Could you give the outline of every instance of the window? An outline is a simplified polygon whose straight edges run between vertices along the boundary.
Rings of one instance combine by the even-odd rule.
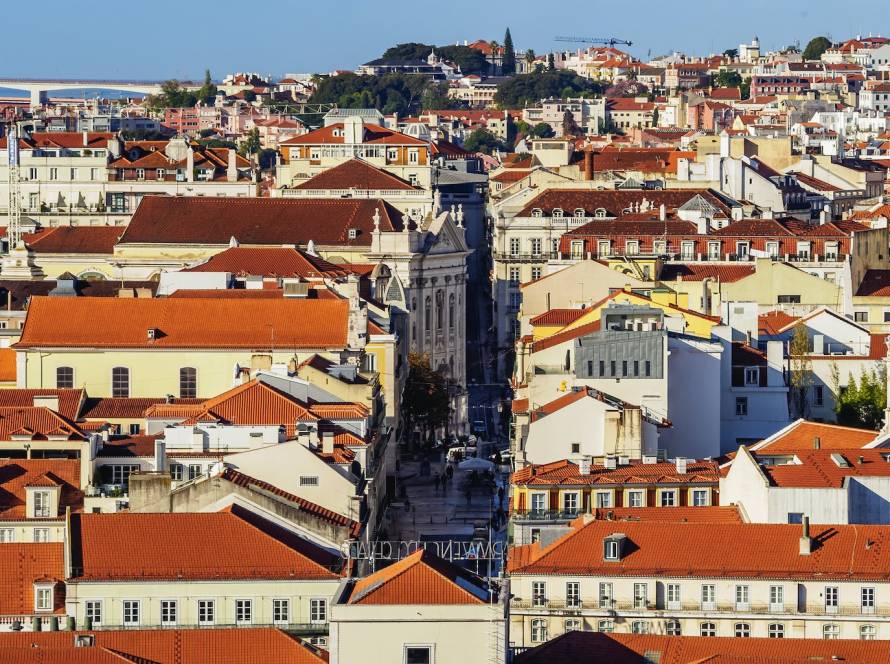
[[[546,507],[545,500],[546,496],[543,492],[531,493],[531,511],[540,513],[545,511]]]
[[[570,514],[577,514],[579,507],[579,494],[575,492],[563,493],[563,512]]]
[[[398,152],[397,148],[388,148],[387,151],[387,161],[396,161],[398,158]]]
[[[49,542],[49,532],[50,532],[48,528],[34,528],[34,542],[38,543]]]
[[[766,244],[766,250],[771,258],[778,258],[779,254],[779,243],[775,241],[768,241]]]
[[[170,468],[171,479],[174,481],[182,481],[184,474],[184,465],[179,463],[171,463]]]
[[[716,608],[715,597],[715,586],[712,584],[705,584],[701,586],[701,598],[702,610],[713,610]]]
[[[667,586],[667,606],[668,610],[680,610],[680,585],[676,583],[669,583]]]
[[[179,370],[179,388],[180,398],[185,398],[192,399],[197,397],[197,369],[192,367],[184,367]]]
[[[580,582],[566,582],[566,606],[572,608],[580,607],[581,603],[580,598]]]
[[[127,486],[129,477],[132,472],[136,472],[140,469],[139,465],[108,465],[109,471],[110,483]]]
[[[868,322],[868,311],[855,311],[854,314],[854,322]]]
[[[419,164],[419,151],[416,149],[409,149],[408,154],[409,160],[409,164]]]
[[[533,266],[531,269],[531,279],[536,280],[540,279],[542,275],[542,268],[539,266]]]
[[[35,611],[48,611],[53,609],[53,592],[51,587],[37,587],[35,590]]]
[[[136,174],[137,180],[144,180],[145,178],[145,170],[141,168],[137,168],[139,169],[136,169]]]
[[[749,623],[736,623],[734,627],[734,636],[738,638],[749,638],[751,634],[751,629]]]
[[[160,612],[162,625],[174,625],[177,623],[178,603],[176,600],[161,600]]]
[[[547,620],[543,619],[533,619],[531,625],[531,642],[540,643],[548,640]]]
[[[112,397],[117,398],[129,398],[130,392],[130,372],[128,368],[124,367],[114,367],[112,370]]]
[[[665,621],[665,631],[666,635],[671,636],[681,636],[681,626],[679,620],[674,619],[670,619]]]
[[[577,631],[581,631],[581,623],[580,619],[572,618],[565,620],[565,632]]]
[[[14,540],[14,534],[15,532],[13,528],[2,528],[0,531],[0,543],[12,543]]]
[[[69,389],[74,387],[74,371],[72,367],[58,367],[56,370],[56,389]]]
[[[579,259],[583,258],[584,250],[584,241],[579,241],[573,240],[570,245],[571,257],[573,259]]]
[[[708,242],[707,248],[708,250],[708,260],[719,260],[721,257],[721,247],[719,241]]]
[[[748,401],[747,397],[736,397],[736,406],[735,410],[737,416],[742,417],[747,416],[748,412]]]
[[[54,167],[53,167],[49,169],[49,179],[52,180],[58,180],[58,169]]]
[[[98,600],[87,600],[85,603],[85,617],[91,627],[101,626],[102,622],[102,603]]]
[[[629,255],[634,255],[639,254],[639,249],[640,245],[638,240],[627,240],[626,243],[625,253]]]
[[[542,242],[540,238],[530,238],[530,251],[531,255],[535,256],[539,256],[542,252]]]
[[[819,406],[824,406],[824,390],[823,386],[819,385],[814,385],[814,405]]]
[[[612,507],[612,497],[611,492],[605,491],[607,492],[596,492],[596,508],[607,508]]]
[[[300,486],[319,486],[319,476],[300,476],[299,481]]]
[[[709,490],[705,489],[694,489],[692,492],[692,500],[693,506],[699,507],[703,506],[707,506],[709,503]]]
[[[625,377],[628,375],[628,363],[626,360],[622,361],[622,376]]]
[[[770,611],[775,612],[784,612],[784,586],[770,586],[769,596],[770,598]]]
[[[126,626],[134,626],[139,624],[140,620],[140,604],[139,600],[123,600],[123,624]]]
[[[759,381],[760,371],[759,367],[745,367],[744,377],[745,385],[748,386],[754,386],[759,385]]]
[[[609,539],[604,541],[604,558],[607,560],[619,560],[619,543],[617,540]]]
[[[455,296],[453,293],[449,295],[448,310],[448,324],[449,330],[454,330],[455,324]],[[533,276],[534,274],[534,268],[533,270]]]
[[[510,251],[510,255],[515,256],[519,255],[520,251],[520,238],[510,238],[509,245]]]
[[[634,608],[641,609],[648,608],[648,601],[647,597],[648,591],[648,585],[645,583],[634,583],[634,594],[633,596]]]
[[[34,493],[34,517],[39,518],[43,517],[44,518],[50,516],[50,493],[47,491],[38,491]]]
[[[644,507],[644,491],[634,490],[636,491],[628,491],[628,507]]]
[[[612,632],[614,628],[614,624],[612,620],[608,619],[603,620],[599,620],[597,624],[597,630],[600,632]]]
[[[546,582],[532,582],[532,605],[536,607],[541,607],[546,606],[547,602],[546,595]]]
[[[777,303],[782,304],[800,304],[801,300],[801,295],[792,295],[788,294],[782,295],[781,294],[777,296]]]
[[[827,640],[834,640],[838,639],[840,634],[840,630],[839,625],[835,624],[827,624],[823,626],[823,638]]]
[[[508,271],[509,277],[509,281],[516,283],[520,282],[521,277],[520,274],[520,267],[511,266]]]
[[[611,240],[599,240],[598,243],[598,255],[601,257],[609,256],[611,253]]]
[[[252,621],[252,600],[248,599],[236,599],[235,604],[235,616],[236,624],[250,624]]]
[[[716,637],[716,627],[714,623],[710,622],[705,622],[700,624],[700,635],[703,637]]]
[[[405,655],[404,660],[405,664],[432,664],[432,646],[411,646],[405,646]]]
[[[860,639],[865,640],[876,640],[876,626],[869,624],[860,626]]]
[[[631,633],[636,634],[649,634],[649,622],[647,621],[637,620],[632,622],[631,629]]]
[[[838,609],[838,594],[839,590],[838,587],[826,587],[824,592],[825,604],[825,610],[829,613],[836,613]]]
[[[648,377],[651,375],[651,363],[648,359],[645,362],[645,376]]]
[[[677,505],[676,491],[675,490],[662,490],[660,493],[660,503],[662,507],[672,507]]]
[[[273,622],[279,624],[284,624],[289,622],[289,599],[273,599],[272,604],[272,612]]]
[[[198,600],[198,620],[199,624],[207,625],[214,623],[214,613],[215,605],[213,600]]]
[[[863,587],[861,590],[861,612],[865,614],[870,614],[875,612],[875,587]]]
[[[749,586],[745,585],[736,585],[736,610],[743,611],[747,611],[749,608]]]
[[[599,604],[600,608],[607,608],[611,607],[612,599],[612,584],[608,582],[601,582],[599,585]],[[617,542],[615,542],[616,546]]]

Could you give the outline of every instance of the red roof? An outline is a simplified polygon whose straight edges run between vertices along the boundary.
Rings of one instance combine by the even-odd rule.
[[[41,230],[35,233],[25,234],[23,238],[28,246],[36,253],[51,254],[113,254],[115,245],[125,229],[117,226],[58,226]]]
[[[424,605],[485,604],[488,597],[488,592],[483,580],[460,567],[436,556],[423,548],[399,561],[356,582],[346,603],[366,605]]]
[[[72,517],[72,559],[75,581],[132,580],[139,581],[180,580],[225,580],[274,579],[282,580],[311,579],[337,579],[338,559],[315,545],[237,506],[232,506],[229,510],[215,513],[133,513],[77,514]]]
[[[85,396],[84,389],[63,389],[11,388],[0,390],[0,407],[32,407],[35,403],[35,398],[44,397],[57,397],[59,406],[54,410],[66,419],[73,420],[77,419]]]
[[[379,190],[401,190],[416,191],[420,189],[384,170],[376,167],[358,158],[354,158],[350,160],[328,169],[295,186],[296,189],[322,190],[338,189]]]
[[[161,299],[33,297],[17,348],[52,347],[109,348],[294,348],[344,348],[347,341],[347,319],[349,302],[345,300],[285,298],[267,300],[166,298]],[[97,321],[114,321],[114,325],[96,325]]]
[[[538,352],[575,339],[577,338],[600,330],[600,319],[590,323],[584,324],[569,330],[559,332],[532,343],[532,352]],[[587,313],[588,310],[582,310],[582,313]]]
[[[7,616],[33,615],[35,606],[34,593],[34,581],[41,579],[51,579],[60,581],[64,579],[64,544],[54,543],[3,543],[0,547],[0,615]],[[55,613],[64,612],[64,588],[58,585],[54,594],[56,602]]]
[[[856,297],[883,297],[890,296],[890,270],[884,269],[868,269],[856,292]]]
[[[306,245],[311,239],[316,245],[366,247],[370,245],[375,211],[379,211],[381,232],[402,230],[402,213],[384,201],[372,199],[322,199],[183,197],[147,196],[142,200],[120,240],[121,244],[184,244],[229,245],[233,237],[242,245]],[[355,238],[350,238],[350,230],[354,231]]]
[[[719,506],[701,506],[699,507],[688,507],[594,508],[593,513],[595,519],[610,521],[664,521],[669,522],[738,523],[744,522],[736,506],[723,507]]]
[[[299,277],[318,279],[345,276],[351,272],[319,257],[291,247],[233,247],[211,257],[207,262],[184,270],[190,272],[226,272],[241,276],[247,275],[256,276]]]
[[[428,146],[427,142],[392,130],[384,127],[364,122],[361,143],[366,144],[375,144],[421,146]],[[279,145],[284,146],[337,144],[342,144],[346,141],[343,132],[343,122],[332,124],[289,139]]]
[[[887,462],[887,450],[854,448],[846,450],[831,448],[796,452],[794,463],[761,466],[763,471],[773,486],[782,487],[832,488],[842,488],[847,477],[890,477],[890,463]],[[766,455],[771,453],[772,449],[766,449]],[[755,453],[755,459],[763,454]]]
[[[847,664],[873,664],[890,661],[890,642],[875,640],[851,640],[743,638],[647,635],[612,632],[570,631],[516,657],[515,664],[577,664],[581,663],[638,664],[657,661],[661,664],[808,664],[818,661],[843,661]]]
[[[215,664],[242,664],[246,662],[261,662],[265,664],[325,664],[328,660],[328,654],[278,629],[253,627],[249,629],[236,628],[202,629],[103,630],[92,632],[33,632],[29,631],[0,633],[0,645],[6,664],[94,664],[136,662],[143,664],[182,664],[203,662]],[[94,647],[76,647],[74,638],[76,634],[90,634],[94,640]],[[113,655],[105,660],[102,655]]]
[[[0,407],[0,441],[9,441],[19,437],[28,440],[47,440],[51,438],[58,438],[62,440],[85,440],[86,436],[73,422],[46,407]]]
[[[627,213],[623,211],[647,200],[651,209],[657,211],[662,203],[668,211],[673,211],[697,196],[701,196],[726,216],[730,216],[730,209],[710,189],[650,190],[643,191],[629,190],[547,189],[528,202],[516,216],[521,217],[530,217],[533,209],[540,209],[549,216],[554,208],[561,208],[567,216],[573,214],[574,210],[580,208],[585,210],[585,215],[593,218],[598,209],[605,209],[608,217],[620,217]],[[595,157],[594,164],[595,169],[599,157]]]
[[[758,317],[758,328],[759,334],[769,336],[775,336],[781,333],[784,329],[798,321],[799,317],[789,315],[783,311],[777,310],[763,314]]]
[[[843,450],[854,448],[861,448],[875,440],[880,432],[837,425],[805,421],[801,420],[795,423],[752,447],[751,451],[761,453],[793,452],[810,450],[814,449],[814,439],[818,437],[820,441],[820,449]]]
[[[557,325],[564,326],[573,322],[585,313],[586,309],[575,308],[573,309],[552,309],[532,318],[529,323],[533,326],[550,326]]]
[[[673,263],[664,265],[658,279],[665,281],[669,281],[681,279],[685,281],[702,281],[706,279],[712,279],[727,283],[735,282],[755,273],[755,267],[751,265],[737,264],[724,265],[718,264],[697,263],[677,264]]]
[[[83,504],[83,494],[80,488],[80,459],[17,459],[0,461],[0,520],[21,519],[26,517],[26,487],[31,486],[59,487],[59,514],[51,515],[54,519],[63,514],[66,507],[71,507],[73,511],[81,511]]]
[[[74,149],[79,148],[106,148],[109,140],[115,137],[115,134],[106,132],[87,132],[87,139],[85,144],[83,132],[31,132],[28,137],[19,139],[21,149],[42,148],[47,148],[51,149],[60,148]],[[0,149],[7,149],[7,139],[4,135],[0,140]]]
[[[881,545],[884,539],[890,537],[890,526],[838,525],[810,527],[814,545],[811,555],[799,555],[800,525],[739,523],[715,523],[627,522],[592,521],[585,526],[580,518],[570,533],[543,548],[539,543],[512,548],[509,565],[510,574],[576,574],[604,576],[715,577],[726,578],[876,580],[890,579],[890,548]],[[620,561],[605,561],[593,552],[602,551],[602,540],[617,533],[623,533],[627,539]]]
[[[649,464],[636,461],[610,469],[601,464],[592,464],[588,474],[582,474],[577,464],[567,460],[561,460],[552,463],[539,465],[530,465],[513,473],[511,480],[513,484],[525,486],[581,485],[646,484],[717,484],[719,477],[718,467],[715,461],[688,461],[686,473],[679,473],[674,462],[662,462]]]

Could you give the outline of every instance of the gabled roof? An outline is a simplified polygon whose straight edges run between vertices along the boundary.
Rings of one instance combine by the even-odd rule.
[[[28,388],[11,388],[0,390],[0,408],[24,408],[33,406],[36,398],[43,396],[48,397],[57,397],[59,405],[56,412],[63,417],[70,420],[77,419],[86,394],[83,389],[50,389]]]
[[[706,279],[714,279],[724,283],[730,283],[738,281],[754,274],[756,270],[754,265],[746,264],[737,264],[679,263],[664,264],[659,277],[663,281],[673,281],[679,279],[686,281],[702,281]]]
[[[739,523],[684,523],[652,522],[644,523],[592,521],[586,525],[579,519],[570,533],[543,548],[539,543],[512,548],[509,565],[510,574],[577,574],[601,576],[717,577],[721,578],[879,580],[890,578],[890,548],[881,544],[890,537],[890,526],[836,525],[811,527],[813,549],[811,555],[799,555],[800,525]],[[621,532],[626,538],[621,559],[617,561],[604,561],[601,554],[603,539]]]
[[[60,488],[59,501],[59,511],[63,514],[66,507],[71,507],[73,511],[80,511],[83,506],[83,494],[80,488],[80,461],[76,459],[18,459],[0,461],[0,520],[17,519],[25,518],[26,496],[26,488],[30,486],[41,486],[56,487]],[[57,513],[53,518],[59,518]]]
[[[207,262],[184,270],[188,272],[226,272],[241,276],[247,275],[252,276],[300,277],[314,279],[330,278],[348,276],[349,271],[322,258],[292,247],[231,247],[211,257]]]
[[[359,158],[353,158],[334,167],[327,169],[295,186],[294,189],[325,190],[355,189],[362,190],[396,190],[419,191],[420,187],[415,187],[408,182],[382,169],[378,168]]]
[[[540,340],[533,342],[532,347],[532,353],[539,352],[555,346],[578,338],[590,333],[599,331],[601,326],[601,321],[597,320],[568,330],[558,332]],[[584,309],[581,314],[587,313],[588,309]],[[577,316],[574,320],[566,324],[566,326],[578,318]]]
[[[69,149],[96,148],[106,148],[109,139],[114,138],[115,134],[107,132],[86,132],[86,143],[83,132],[31,132],[27,138],[21,136],[19,140],[21,149],[41,148],[52,149],[65,148]],[[7,139],[5,135],[0,140],[0,149],[7,149]]]
[[[868,430],[803,420],[799,419],[767,438],[749,448],[752,453],[771,453],[805,451],[814,449],[814,441],[818,436],[821,449],[841,449],[860,448],[864,447],[878,438],[880,432]]]
[[[344,348],[347,342],[348,300],[286,298],[265,300],[213,298],[209,299],[173,298],[155,299],[34,297],[17,348],[60,347],[97,348],[290,348]]]
[[[657,210],[661,204],[665,205],[668,211],[674,211],[695,196],[700,195],[719,209],[723,216],[730,217],[730,210],[715,193],[708,189],[658,190],[635,191],[629,190],[548,189],[534,197],[516,216],[521,217],[531,216],[531,211],[537,208],[543,210],[545,214],[551,214],[554,208],[562,208],[566,215],[571,215],[576,208],[584,209],[587,216],[594,217],[597,209],[605,209],[609,217],[620,217],[625,214],[624,210],[647,201],[651,209]]]
[[[350,604],[373,605],[424,605],[485,604],[489,599],[489,593],[484,581],[479,577],[456,565],[440,558],[424,549],[420,550],[379,571],[356,581],[346,602]]]
[[[855,294],[858,297],[885,297],[890,296],[890,270],[886,269],[869,269],[866,272]]]
[[[305,579],[324,580],[338,578],[339,559],[311,543],[245,509],[233,505],[229,510],[213,513],[117,513],[72,515],[71,526],[72,565],[75,570],[72,580],[77,582],[122,580],[151,582],[163,580],[290,580]]]
[[[57,226],[40,230],[34,233],[25,234],[23,238],[27,245],[37,254],[101,254],[110,255],[114,253],[114,247],[124,230],[124,227],[112,226]]]
[[[585,309],[574,308],[572,309],[552,309],[539,315],[534,317],[529,321],[532,326],[552,326],[556,325],[563,326],[570,324],[576,320],[585,313]]]
[[[0,441],[10,441],[19,437],[29,440],[47,440],[53,438],[76,441],[85,440],[86,436],[75,423],[63,417],[54,411],[44,407],[0,407]]]
[[[119,244],[192,244],[228,246],[233,237],[242,245],[263,246],[306,245],[311,239],[316,245],[370,247],[375,211],[379,211],[381,231],[401,231],[403,214],[383,200],[367,199],[322,199],[183,197],[145,196],[120,239]],[[349,230],[355,231],[355,238],[349,238]]]
[[[761,470],[773,486],[803,488],[841,488],[849,477],[890,477],[890,464],[887,450],[877,449],[864,449],[859,447],[844,450],[836,448],[801,450],[794,453],[794,462],[761,466]],[[755,459],[769,454],[773,451],[768,448],[754,455]]]
[[[699,483],[716,485],[719,479],[717,462],[688,460],[686,473],[679,473],[675,462],[642,463],[639,459],[610,469],[601,464],[591,464],[590,473],[582,474],[578,465],[570,460],[561,460],[552,463],[527,466],[513,473],[511,480],[512,484],[528,486],[576,485],[631,484],[684,484]]]
[[[428,146],[427,142],[375,124],[364,123],[361,144],[372,144],[420,146]],[[309,132],[305,134],[288,139],[279,145],[283,146],[341,144],[345,142],[343,134],[344,123],[339,122]]]

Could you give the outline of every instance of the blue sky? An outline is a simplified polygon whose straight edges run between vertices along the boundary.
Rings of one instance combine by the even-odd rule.
[[[830,0],[703,0],[619,2],[615,0],[558,0],[544,3],[521,0],[448,0],[433,2],[398,0],[340,0],[336,2],[293,0],[261,0],[257,2],[222,0],[156,0],[149,2],[118,0],[44,0],[30,9],[21,4],[10,26],[8,16],[0,45],[0,76],[131,79],[198,78],[208,66],[216,79],[231,71],[256,71],[273,74],[350,69],[379,55],[387,46],[409,40],[443,44],[479,38],[502,40],[505,28],[509,24],[517,48],[532,47],[538,54],[555,49],[554,35],[614,36],[635,42],[630,50],[639,57],[682,48],[697,55],[718,52],[758,35],[765,48],[780,47],[799,39],[803,45],[815,34],[827,34],[837,40],[860,34],[890,34],[890,15],[886,0],[860,0],[854,4]]]

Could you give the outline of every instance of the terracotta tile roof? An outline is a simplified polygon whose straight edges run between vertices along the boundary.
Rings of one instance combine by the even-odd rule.
[[[557,325],[564,326],[573,322],[586,312],[584,309],[575,308],[573,309],[552,309],[532,318],[529,323],[533,326],[550,326]]]
[[[55,412],[45,407],[0,407],[0,441],[10,441],[15,437],[22,437],[27,440],[47,440],[51,438],[60,438],[64,440],[85,440],[86,436],[74,423]]]
[[[740,89],[736,87],[723,87],[719,88],[715,88],[710,91],[709,96],[712,99],[735,101],[740,101],[741,99]]]
[[[485,604],[488,597],[488,591],[482,579],[462,568],[438,557],[424,549],[420,550],[385,568],[356,581],[346,603],[366,605],[424,605]]]
[[[533,171],[522,169],[506,169],[489,178],[492,181],[506,183],[512,183],[521,180],[529,175]]]
[[[18,459],[0,461],[0,520],[26,518],[26,486],[53,486],[60,487],[59,514],[64,514],[65,507],[71,507],[73,511],[81,511],[83,504],[83,494],[80,488],[80,461],[75,459]]]
[[[523,398],[521,399],[514,399],[511,404],[511,412],[519,414],[524,413],[528,413],[529,403],[529,398]]]
[[[578,523],[571,532],[542,549],[540,543],[512,548],[509,566],[511,574],[581,574],[595,576],[719,577],[723,578],[883,580],[890,579],[890,547],[885,545],[890,535],[889,526],[838,525],[810,527],[815,547],[810,555],[799,555],[800,525],[736,523],[616,522],[592,521],[586,525]],[[627,538],[622,560],[608,562],[590,552],[601,551],[604,537],[622,532]]]
[[[792,316],[780,310],[776,310],[763,314],[758,317],[758,330],[760,335],[775,336],[781,333],[782,330],[798,321],[799,317]]]
[[[820,439],[820,449],[827,450],[861,448],[875,440],[880,432],[836,425],[799,420],[793,424],[750,448],[752,452],[768,453],[805,451],[813,449],[816,436]]]
[[[136,289],[144,290],[154,296],[159,283],[155,281],[124,281],[123,286],[119,280],[100,280],[90,281],[78,279],[73,282],[75,294],[79,296],[87,295],[91,296],[118,297],[122,293],[126,296],[134,296]],[[25,310],[31,297],[38,295],[47,295],[57,287],[57,280],[27,281],[8,281],[0,281],[0,301],[13,310],[18,311]]]
[[[71,521],[72,562],[74,581],[129,580],[155,581],[159,580],[268,579],[335,579],[338,575],[329,568],[339,568],[338,559],[315,545],[239,507],[233,506],[228,510],[214,513],[142,513],[74,514]]]
[[[368,123],[364,123],[363,128],[362,144],[404,145],[411,146],[429,146],[428,142],[403,134],[381,126]],[[309,145],[343,144],[345,140],[343,134],[343,123],[335,123],[328,126],[314,130],[302,135],[291,138],[281,143],[282,146]],[[335,136],[335,131],[341,135]]]
[[[153,405],[167,403],[166,397],[146,398],[90,398],[86,399],[79,419],[105,420],[122,419],[141,419],[145,417],[145,411]],[[199,403],[198,399],[173,399],[171,403],[178,404]]]
[[[731,357],[731,362],[733,367],[763,367],[767,365],[767,359],[766,354],[744,342],[732,342]]]
[[[318,246],[370,246],[375,210],[379,210],[381,231],[402,230],[402,213],[384,201],[372,199],[317,199],[182,197],[148,196],[142,200],[120,240],[120,244],[194,244],[227,246],[233,237],[242,245],[305,245],[311,240]],[[356,238],[350,239],[349,230],[357,231]]]
[[[53,347],[112,348],[290,348],[344,348],[347,341],[348,300],[285,298],[269,300],[164,298],[160,299],[36,297],[32,300],[17,348]],[[147,330],[156,330],[150,339]],[[106,325],[97,325],[97,321],[107,321]]]
[[[701,281],[707,278],[718,280],[725,283],[735,282],[755,273],[755,267],[751,265],[726,265],[689,263],[687,264],[667,264],[663,266],[659,279],[663,281],[673,281],[681,278],[685,281]]]
[[[556,333],[543,339],[533,342],[532,347],[532,352],[535,353],[572,340],[590,333],[600,331],[600,319],[590,323],[584,324],[572,329]],[[582,313],[587,313],[587,310],[582,310]]]
[[[833,448],[795,452],[795,458],[799,463],[761,466],[772,486],[784,487],[827,488],[842,488],[847,477],[890,477],[890,464],[887,460],[887,450],[854,448],[845,450]],[[755,453],[755,458],[762,455]],[[766,449],[767,454],[772,450]]]
[[[421,190],[406,181],[382,169],[376,167],[358,158],[355,158],[328,169],[296,185],[295,189],[325,190],[332,189],[347,189],[354,188],[360,190],[403,190],[416,191]]]
[[[114,138],[115,134],[106,132],[88,132],[85,146],[83,132],[32,132],[28,137],[19,139],[21,149],[44,148],[67,148],[71,149],[82,148],[105,148],[109,139]],[[7,140],[5,136],[0,139],[0,149],[7,149]]]
[[[515,664],[576,664],[580,663],[639,664],[645,661],[657,661],[664,664],[810,664],[815,661],[843,661],[849,664],[874,664],[890,660],[890,642],[874,640],[848,640],[741,638],[647,635],[578,631],[572,631],[559,636],[516,657]]]
[[[869,269],[866,272],[856,292],[856,297],[885,297],[890,296],[890,270],[884,269]]]
[[[348,275],[349,271],[324,259],[290,247],[232,247],[213,256],[206,262],[183,271],[190,272],[226,272],[241,276],[255,276],[300,277],[316,279],[339,277]]]
[[[688,460],[687,465],[687,472],[683,474],[677,472],[676,464],[672,462],[663,462],[648,464],[636,460],[626,465],[620,465],[614,469],[607,469],[603,464],[591,464],[590,474],[582,475],[577,464],[567,460],[560,460],[552,463],[539,465],[530,465],[512,474],[511,483],[522,486],[589,485],[662,484],[717,484],[719,477],[718,464],[713,461],[702,461]]]
[[[50,397],[57,397],[59,405],[56,412],[66,419],[73,420],[77,419],[86,394],[83,389],[50,389],[28,388],[11,388],[0,390],[0,407],[21,408],[34,406],[35,397],[45,396]]]
[[[128,457],[141,458],[153,458],[155,453],[155,442],[164,434],[157,434],[155,435],[137,435],[112,438],[105,442],[96,454],[97,458],[124,458]]]
[[[223,479],[243,487],[255,486],[279,496],[291,502],[298,504],[302,510],[311,514],[315,517],[334,524],[348,528],[354,537],[361,532],[362,527],[360,523],[286,491],[266,482],[257,479],[231,468],[226,468],[221,475]]]
[[[60,543],[4,543],[0,548],[0,615],[9,616],[30,615],[34,613],[34,581],[45,578],[61,581],[64,577],[64,545]],[[58,584],[54,593],[56,602],[55,613],[64,612],[64,589]]]
[[[0,648],[4,653],[28,650],[31,656],[14,662],[57,664],[103,664],[107,660],[97,657],[99,652],[115,653],[116,658],[107,662],[137,662],[141,664],[183,664],[203,662],[215,664],[242,664],[246,662],[261,662],[265,664],[323,664],[329,661],[326,651],[320,650],[278,629],[254,627],[250,629],[234,628],[206,629],[101,630],[93,632],[5,632],[0,635]],[[75,647],[74,634],[92,634],[95,645],[91,648]],[[63,653],[65,657],[56,657],[56,653]]]
[[[15,349],[9,348],[0,348],[0,382],[15,383],[17,375],[17,370],[16,353]]]
[[[531,200],[516,216],[529,217],[533,209],[539,208],[549,215],[554,208],[561,208],[568,216],[577,208],[583,208],[587,216],[594,217],[596,210],[603,207],[611,217],[620,217],[625,210],[645,199],[656,212],[662,203],[668,211],[674,211],[699,194],[725,215],[730,217],[730,209],[710,189],[658,190],[635,191],[631,190],[588,190],[566,189],[547,189]]]
[[[598,237],[611,237],[624,235],[635,236],[687,235],[692,236],[697,235],[696,227],[692,222],[670,219],[666,221],[657,220],[658,211],[646,213],[647,218],[650,214],[652,218],[634,219],[627,219],[631,217],[636,217],[644,215],[621,214],[621,220],[593,220],[564,234],[565,237],[589,236]]]
[[[596,508],[593,512],[594,517],[599,520],[614,521],[654,521],[677,522],[726,523],[743,523],[741,515],[735,506],[724,507],[718,506],[707,506],[703,507],[661,507],[625,508]]]
[[[118,240],[126,228],[115,226],[58,226],[41,230],[31,234],[25,234],[23,238],[28,246],[37,254],[98,254],[111,255]]]

